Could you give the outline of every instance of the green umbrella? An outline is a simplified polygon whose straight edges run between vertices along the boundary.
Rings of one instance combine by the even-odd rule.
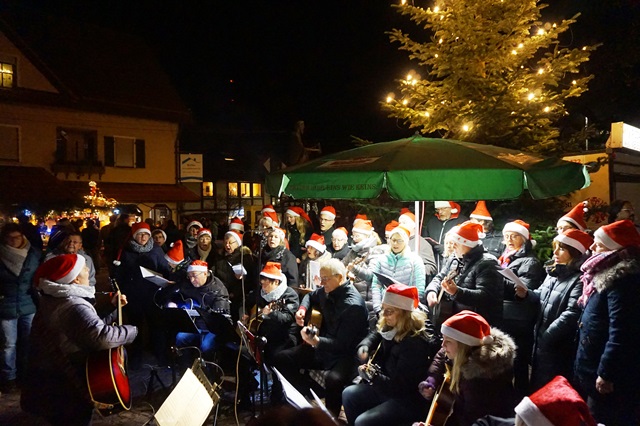
[[[297,199],[308,198],[335,199],[375,199],[384,189],[394,198],[403,201],[506,199],[518,198],[526,188],[534,199],[545,198],[561,195],[586,187],[590,184],[589,176],[583,165],[494,146],[477,144],[452,140],[416,136],[396,141],[377,143],[325,156],[306,163],[291,167],[269,174],[266,181],[268,192],[278,196],[284,193]]]

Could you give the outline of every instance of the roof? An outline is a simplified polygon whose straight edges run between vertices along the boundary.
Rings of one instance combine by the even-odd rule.
[[[96,181],[97,185],[102,193],[107,198],[113,198],[119,203],[151,203],[174,202],[195,202],[200,201],[200,196],[182,185],[176,184],[152,184],[136,183],[104,182]],[[71,190],[80,194],[88,194],[88,182],[84,181],[68,181],[64,183],[71,188]]]
[[[32,10],[15,10],[5,11],[0,15],[0,29],[51,82],[61,92],[58,101],[61,105],[86,110],[179,122],[187,122],[190,118],[190,112],[172,85],[168,76],[160,66],[151,49],[137,37],[96,26],[72,21],[67,18],[41,15]],[[47,104],[52,103],[50,94],[42,93],[42,101]],[[9,101],[16,101],[15,95],[6,90]]]
[[[5,166],[0,166],[0,205],[9,206],[34,207],[42,205],[55,206],[62,204],[69,204],[80,199],[74,199],[77,196],[71,192],[64,182],[58,179],[44,169],[39,167]]]

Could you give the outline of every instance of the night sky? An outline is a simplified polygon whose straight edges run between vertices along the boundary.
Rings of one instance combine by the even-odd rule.
[[[402,77],[412,67],[405,55],[390,43],[385,32],[395,27],[413,31],[413,27],[391,7],[391,2],[383,0],[344,0],[340,1],[272,0],[176,0],[165,2],[142,0],[100,0],[96,1],[22,0],[20,4],[47,13],[58,14],[139,35],[152,47],[199,124],[248,131],[290,131],[297,120],[305,120],[307,140],[320,141],[329,149],[347,148],[351,135],[374,141],[397,139],[414,133],[381,112],[379,103],[387,93],[396,89],[394,79]],[[597,75],[588,92],[570,106],[575,126],[580,126],[586,116],[606,131],[610,122],[622,120],[631,124],[640,125],[640,14],[639,0],[559,0],[543,11],[543,21],[569,17],[578,12],[583,12],[565,43],[575,47],[598,42],[604,43],[584,69]]]

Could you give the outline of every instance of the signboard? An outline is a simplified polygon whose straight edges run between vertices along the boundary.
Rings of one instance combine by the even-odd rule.
[[[611,123],[611,131],[610,136],[606,143],[606,148],[626,148],[637,151],[640,151],[640,129],[624,123],[623,122]]]
[[[180,154],[180,182],[203,182],[203,158],[202,154]]]

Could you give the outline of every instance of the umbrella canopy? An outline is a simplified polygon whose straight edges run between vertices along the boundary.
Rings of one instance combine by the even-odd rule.
[[[534,199],[545,198],[561,195],[586,187],[591,183],[588,174],[583,165],[554,158],[549,158],[498,147],[444,139],[427,138],[416,136],[396,141],[377,143],[325,156],[303,164],[284,169],[268,175],[266,183],[268,192],[275,195],[286,194],[294,198],[363,199],[375,198],[385,189],[391,197],[403,201],[506,199],[518,198],[526,188]]]

